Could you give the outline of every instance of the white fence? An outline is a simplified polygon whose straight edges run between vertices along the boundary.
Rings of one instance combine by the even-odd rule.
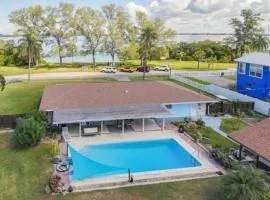
[[[187,71],[177,72],[173,74],[177,76],[190,77],[190,76],[192,77],[209,76],[222,76],[220,75],[229,76],[234,76],[236,74],[236,70],[219,70],[215,71]]]
[[[221,95],[225,97],[231,101],[237,100],[249,102],[254,102],[255,104],[255,111],[256,111],[262,114],[269,116],[270,112],[270,103],[245,95],[239,93],[234,91],[217,86],[212,84],[210,85],[206,85],[200,84],[180,76],[176,74],[172,75],[171,78],[175,80],[186,84],[206,92],[212,94],[216,96],[219,95]]]

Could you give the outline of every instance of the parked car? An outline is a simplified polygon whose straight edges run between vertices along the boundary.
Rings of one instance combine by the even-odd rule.
[[[116,73],[117,71],[118,70],[114,67],[107,67],[103,69],[102,68],[101,72],[108,73]]]
[[[159,66],[154,68],[155,71],[170,71],[170,70],[169,66],[163,65],[165,66]]]
[[[120,72],[125,72],[132,73],[136,71],[137,70],[131,67],[122,67],[121,69],[120,67]]]
[[[142,67],[138,67],[137,70],[139,72],[144,72],[145,70],[146,73],[150,72],[151,68],[150,70],[150,67],[146,67],[140,66]]]

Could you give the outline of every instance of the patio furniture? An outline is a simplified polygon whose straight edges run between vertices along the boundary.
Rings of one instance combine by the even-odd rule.
[[[83,135],[86,136],[94,136],[98,134],[98,128],[96,127],[93,127],[89,128],[85,128],[83,129],[84,131]]]

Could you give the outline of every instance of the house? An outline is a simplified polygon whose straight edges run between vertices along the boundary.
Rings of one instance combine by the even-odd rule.
[[[247,54],[242,57],[235,60],[237,63],[237,91],[240,93],[253,97],[264,100],[270,100],[270,53],[262,53],[257,52],[253,53]]]
[[[101,133],[136,131],[155,130],[158,128],[164,130],[166,121],[172,118],[179,118],[190,117],[197,118],[205,115],[206,111],[206,103],[217,102],[209,97],[192,91],[175,84],[167,82],[142,81],[140,82],[121,82],[99,83],[88,83],[70,84],[49,86],[45,89],[40,106],[40,110],[45,111],[48,115],[50,123],[58,126],[65,127],[65,132],[73,132],[75,136],[81,136],[85,134],[89,131]]]
[[[270,118],[268,118],[254,125],[248,126],[248,127],[235,132],[236,133],[232,133],[229,137],[235,141],[240,144],[240,159],[242,158],[241,153],[243,148],[247,150],[256,156],[257,160],[257,164],[259,164],[258,161],[259,161],[270,167],[270,147],[269,143],[270,139]]]

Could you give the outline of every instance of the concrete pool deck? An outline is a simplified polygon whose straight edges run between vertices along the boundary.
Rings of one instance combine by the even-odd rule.
[[[144,172],[136,173],[132,173],[134,180],[133,184],[128,182],[128,174],[113,175],[104,177],[92,178],[87,179],[79,181],[71,182],[71,186],[73,186],[74,190],[78,192],[83,191],[89,191],[103,189],[109,189],[122,187],[126,187],[138,185],[155,184],[153,183],[169,182],[192,179],[216,176],[218,171],[224,172],[223,168],[216,163],[209,155],[208,153],[199,146],[184,135],[180,134],[175,131],[152,131],[148,132],[137,132],[121,134],[122,133],[112,134],[104,134],[92,137],[73,137],[69,142],[76,150],[80,150],[82,148],[87,145],[111,143],[131,141],[141,141],[146,140],[165,139],[172,138],[178,142],[182,146],[194,157],[201,163],[201,166],[196,167],[176,169],[156,171]]]

